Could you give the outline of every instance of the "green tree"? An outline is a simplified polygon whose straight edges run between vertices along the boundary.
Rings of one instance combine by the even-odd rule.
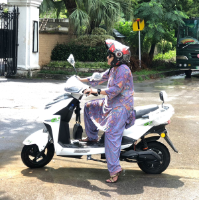
[[[51,17],[55,15],[57,19],[58,17],[59,19],[59,16],[61,12],[65,13],[65,11],[64,2],[59,0],[43,0],[43,1],[39,9],[40,13],[40,16],[45,16],[47,13],[47,17]]]
[[[100,27],[98,26],[103,22],[109,31],[113,26],[120,16],[121,12],[124,13],[125,18],[130,18],[132,14],[131,4],[131,0],[83,0],[85,1],[79,0],[62,0],[61,2],[65,5],[70,22],[70,28],[74,28],[73,29],[76,33],[80,33],[81,27],[85,27],[88,33],[90,34],[95,27]],[[49,4],[50,7],[53,7],[56,2],[52,3],[54,1],[52,0],[44,0],[43,4],[45,4],[46,5],[42,7],[44,8],[48,8],[47,4],[51,1],[51,5]]]
[[[135,19],[136,18],[140,18],[145,20],[145,28],[142,32],[142,41],[146,41],[146,40],[151,43],[151,48],[149,54],[150,58],[152,59],[154,54],[155,46],[158,42],[164,39],[168,41],[172,41],[173,38],[171,34],[171,31],[175,29],[181,24],[183,23],[183,18],[187,17],[183,12],[177,9],[176,2],[175,0],[152,0],[148,1],[138,0],[138,1],[134,3],[135,14],[134,12]]]
[[[178,0],[176,4],[176,7],[190,17],[199,17],[199,1],[197,0]]]

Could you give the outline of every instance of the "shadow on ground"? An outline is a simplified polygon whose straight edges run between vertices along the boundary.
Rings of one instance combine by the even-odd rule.
[[[1,126],[0,135],[0,160],[1,158],[0,166],[2,167],[8,165],[6,164],[11,164],[17,160],[19,159],[15,156],[19,156],[19,151],[21,151],[23,144],[24,139],[30,135],[32,133],[38,130],[43,128],[43,127],[42,123],[30,120],[20,119],[5,118],[0,121],[0,128]]]
[[[110,184],[104,182],[108,177],[107,170],[103,169],[83,168],[60,168],[56,169],[48,167],[44,168],[36,169],[26,169],[21,171],[22,175],[27,178],[28,177],[30,178],[35,177],[43,182],[54,183],[62,184],[76,187],[88,189],[92,191],[97,191],[101,196],[111,197],[110,192],[115,192],[119,195],[133,195],[140,194],[144,192],[144,188],[145,186],[157,188],[178,188],[183,186],[185,184],[179,179],[182,177],[176,176],[172,176],[167,174],[153,175],[144,174],[143,172],[135,170],[127,170],[119,177],[119,181],[114,184]],[[106,188],[104,184],[108,184]],[[99,180],[101,183],[97,183]]]
[[[5,200],[13,200],[13,198],[9,197],[6,192],[0,191],[0,199]]]

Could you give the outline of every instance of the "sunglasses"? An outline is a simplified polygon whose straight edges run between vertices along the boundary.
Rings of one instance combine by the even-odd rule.
[[[114,55],[110,54],[107,56],[110,58],[114,57]]]

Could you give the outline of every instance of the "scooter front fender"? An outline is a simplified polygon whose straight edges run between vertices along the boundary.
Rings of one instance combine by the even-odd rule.
[[[24,145],[31,145],[36,144],[38,147],[40,152],[45,149],[47,142],[48,144],[48,133],[44,133],[43,130],[43,129],[40,130],[32,134],[26,138],[23,142]]]

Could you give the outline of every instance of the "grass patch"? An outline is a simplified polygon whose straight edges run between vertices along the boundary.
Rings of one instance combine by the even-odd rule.
[[[165,76],[161,74],[160,77],[160,78],[164,78]]]
[[[138,76],[142,75],[146,75],[147,77],[147,75],[156,74],[160,72],[156,70],[140,70],[142,71],[137,71],[132,74],[135,75],[140,75]]]
[[[171,51],[170,49],[170,51],[164,54],[161,53],[154,56],[154,60],[169,60],[173,59],[173,61],[176,57],[176,50]]]
[[[137,79],[139,81],[143,81],[144,79],[140,76],[138,76]]]

